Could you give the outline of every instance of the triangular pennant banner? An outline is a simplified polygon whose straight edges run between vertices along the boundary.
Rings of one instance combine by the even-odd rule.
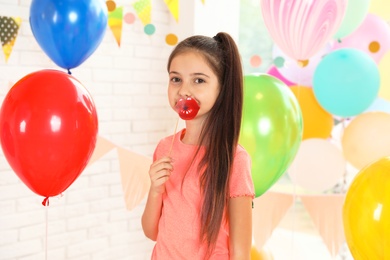
[[[287,194],[269,191],[261,196],[254,199],[254,207],[252,216],[253,228],[253,232],[254,242],[257,248],[262,248],[272,234],[273,230],[277,227],[279,223],[293,204],[294,198],[292,194]]]
[[[3,52],[5,56],[5,60],[7,63],[9,56],[10,56],[17,37],[18,31],[20,27],[22,19],[18,17],[12,17],[0,16],[0,39],[2,46]]]
[[[118,7],[113,11],[108,13],[108,25],[112,32],[115,38],[118,45],[119,47],[121,43],[122,28],[123,18],[123,7]]]
[[[138,205],[147,193],[149,189],[150,185],[149,172],[150,165],[152,162],[151,158],[136,154],[119,147],[118,146],[117,150],[119,158],[122,186],[124,193],[124,197],[126,204],[126,209],[131,210]]]
[[[176,22],[178,22],[179,16],[179,0],[164,0],[164,1],[168,8],[170,12],[173,16],[175,18]]]
[[[300,197],[302,202],[304,206],[308,212],[313,222],[320,234],[329,251],[334,258],[337,255],[342,245],[345,241],[343,226],[342,215],[342,209],[345,197],[345,194],[331,194],[327,195],[301,195]]]
[[[116,147],[115,145],[106,139],[102,137],[98,136],[96,143],[96,145],[93,153],[88,163],[88,166],[98,160],[114,148]]]
[[[135,10],[139,18],[143,24],[144,25],[150,24],[151,22],[151,0],[139,0],[134,3],[133,2],[133,7]]]

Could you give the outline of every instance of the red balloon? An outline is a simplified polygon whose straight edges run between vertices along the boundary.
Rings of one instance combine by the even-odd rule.
[[[93,100],[86,88],[74,77],[63,72],[52,70],[42,70],[25,76],[12,87],[4,99],[0,112],[0,140],[2,149],[7,160],[11,167],[20,179],[34,192],[47,198],[61,194],[73,183],[85,168],[91,156],[96,144],[98,125],[97,114]]]

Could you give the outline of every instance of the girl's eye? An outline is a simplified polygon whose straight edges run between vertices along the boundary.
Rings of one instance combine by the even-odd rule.
[[[180,82],[180,79],[177,77],[172,77],[171,80],[173,82]]]
[[[195,78],[195,83],[200,84],[200,83],[204,83],[206,81],[202,80],[204,79],[198,78],[196,80]]]

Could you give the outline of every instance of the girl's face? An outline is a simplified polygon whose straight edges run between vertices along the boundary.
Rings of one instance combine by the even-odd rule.
[[[202,118],[208,115],[209,112],[213,106],[219,94],[220,88],[217,76],[208,64],[202,55],[193,51],[187,51],[176,56],[172,59],[169,71],[169,77],[168,96],[171,107],[175,110],[176,103],[181,98],[191,97],[197,102],[200,108],[195,119]]]

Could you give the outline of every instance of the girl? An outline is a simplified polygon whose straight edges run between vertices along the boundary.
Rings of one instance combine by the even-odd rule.
[[[233,39],[226,33],[219,33],[212,38],[204,36],[192,36],[179,43],[170,55],[167,66],[169,75],[168,98],[171,106],[174,110],[180,100],[190,98],[196,101],[199,110],[193,119],[185,121],[186,127],[174,135],[161,140],[156,148],[149,173],[151,181],[151,185],[142,219],[142,224],[145,235],[156,242],[151,259],[250,259],[252,220],[252,201],[254,197],[254,189],[250,171],[251,167],[249,155],[238,143],[242,115],[243,95],[243,75],[238,49]]]

